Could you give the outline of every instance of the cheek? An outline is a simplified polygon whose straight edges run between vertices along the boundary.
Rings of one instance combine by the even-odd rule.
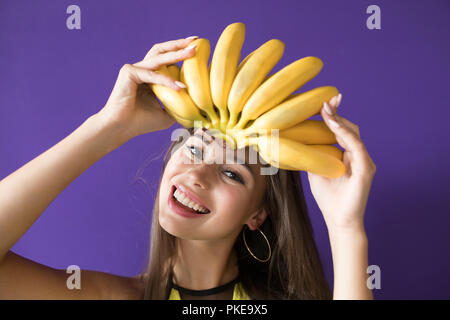
[[[179,173],[184,171],[184,167],[188,164],[187,161],[186,156],[183,152],[183,146],[174,152],[173,152],[168,161],[164,171],[162,183],[168,181],[172,177],[178,174]]]
[[[181,172],[180,167],[182,167],[191,164],[191,160],[188,155],[187,149],[185,144],[181,145],[175,152],[174,150],[172,154],[170,157],[166,168],[170,171],[176,171]]]
[[[164,170],[160,186],[159,202],[160,216],[163,215],[168,206],[167,203],[170,191],[171,191],[171,184],[170,179],[179,172],[183,168],[180,168],[180,164],[177,161],[176,154],[175,152],[169,160]]]
[[[215,191],[215,200],[216,214],[217,218],[223,222],[228,224],[232,222],[240,224],[245,222],[249,213],[249,207],[251,202],[247,192],[244,192],[239,188],[230,185],[219,188]]]

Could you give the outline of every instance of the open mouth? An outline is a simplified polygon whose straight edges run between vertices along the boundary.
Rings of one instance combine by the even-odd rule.
[[[173,201],[176,206],[186,211],[187,212],[198,214],[209,214],[211,211],[207,208],[201,205],[193,200],[174,185],[173,184],[171,191],[171,196]]]

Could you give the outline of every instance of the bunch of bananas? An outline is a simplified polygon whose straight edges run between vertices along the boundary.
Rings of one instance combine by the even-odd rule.
[[[312,116],[319,113],[323,103],[339,93],[334,86],[323,86],[302,93],[292,94],[319,73],[324,64],[318,57],[305,57],[294,62],[268,77],[269,73],[281,58],[284,52],[285,45],[282,41],[275,39],[268,41],[252,52],[239,63],[245,36],[245,25],[241,23],[234,23],[227,26],[222,33],[216,45],[210,64],[208,65],[211,50],[209,40],[200,38],[193,41],[197,46],[195,55],[183,61],[181,70],[177,65],[162,66],[158,71],[184,83],[187,88],[177,91],[162,85],[150,84],[152,90],[161,101],[169,114],[184,127],[204,127],[223,139],[234,149],[252,145],[267,163],[282,169],[307,171],[333,178],[343,175],[346,169],[342,161],[343,151],[332,145],[337,143],[335,135],[323,121],[307,119]]]

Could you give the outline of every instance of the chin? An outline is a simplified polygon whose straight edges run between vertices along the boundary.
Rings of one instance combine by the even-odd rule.
[[[175,237],[180,238],[187,239],[191,239],[192,233],[192,226],[187,225],[187,224],[177,220],[175,216],[170,212],[168,208],[162,208],[159,212],[159,225],[168,233]]]
[[[180,233],[179,227],[176,226],[180,223],[178,223],[171,217],[170,216],[170,212],[168,212],[168,208],[164,208],[160,203],[159,215],[159,219],[158,220],[160,227],[170,234],[176,237],[179,237]]]
[[[160,212],[159,215],[159,223],[162,229],[163,229],[170,234],[174,236],[178,237],[179,233],[177,230],[178,228],[175,226],[173,221],[169,221],[172,220],[168,217],[162,212]]]

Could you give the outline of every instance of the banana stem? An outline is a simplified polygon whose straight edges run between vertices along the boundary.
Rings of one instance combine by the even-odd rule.
[[[211,112],[207,112],[208,117],[209,117],[211,122],[213,126],[213,127],[217,125],[219,121],[219,119],[215,113]]]
[[[228,111],[221,108],[219,108],[220,118],[221,123],[225,123],[225,128],[228,121]]]
[[[236,125],[238,114],[239,113],[231,112],[230,114],[230,118],[227,125],[227,128],[232,128]]]
[[[237,129],[243,129],[247,123],[248,122],[247,120],[243,120],[242,116],[241,118],[237,124],[232,128]]]

